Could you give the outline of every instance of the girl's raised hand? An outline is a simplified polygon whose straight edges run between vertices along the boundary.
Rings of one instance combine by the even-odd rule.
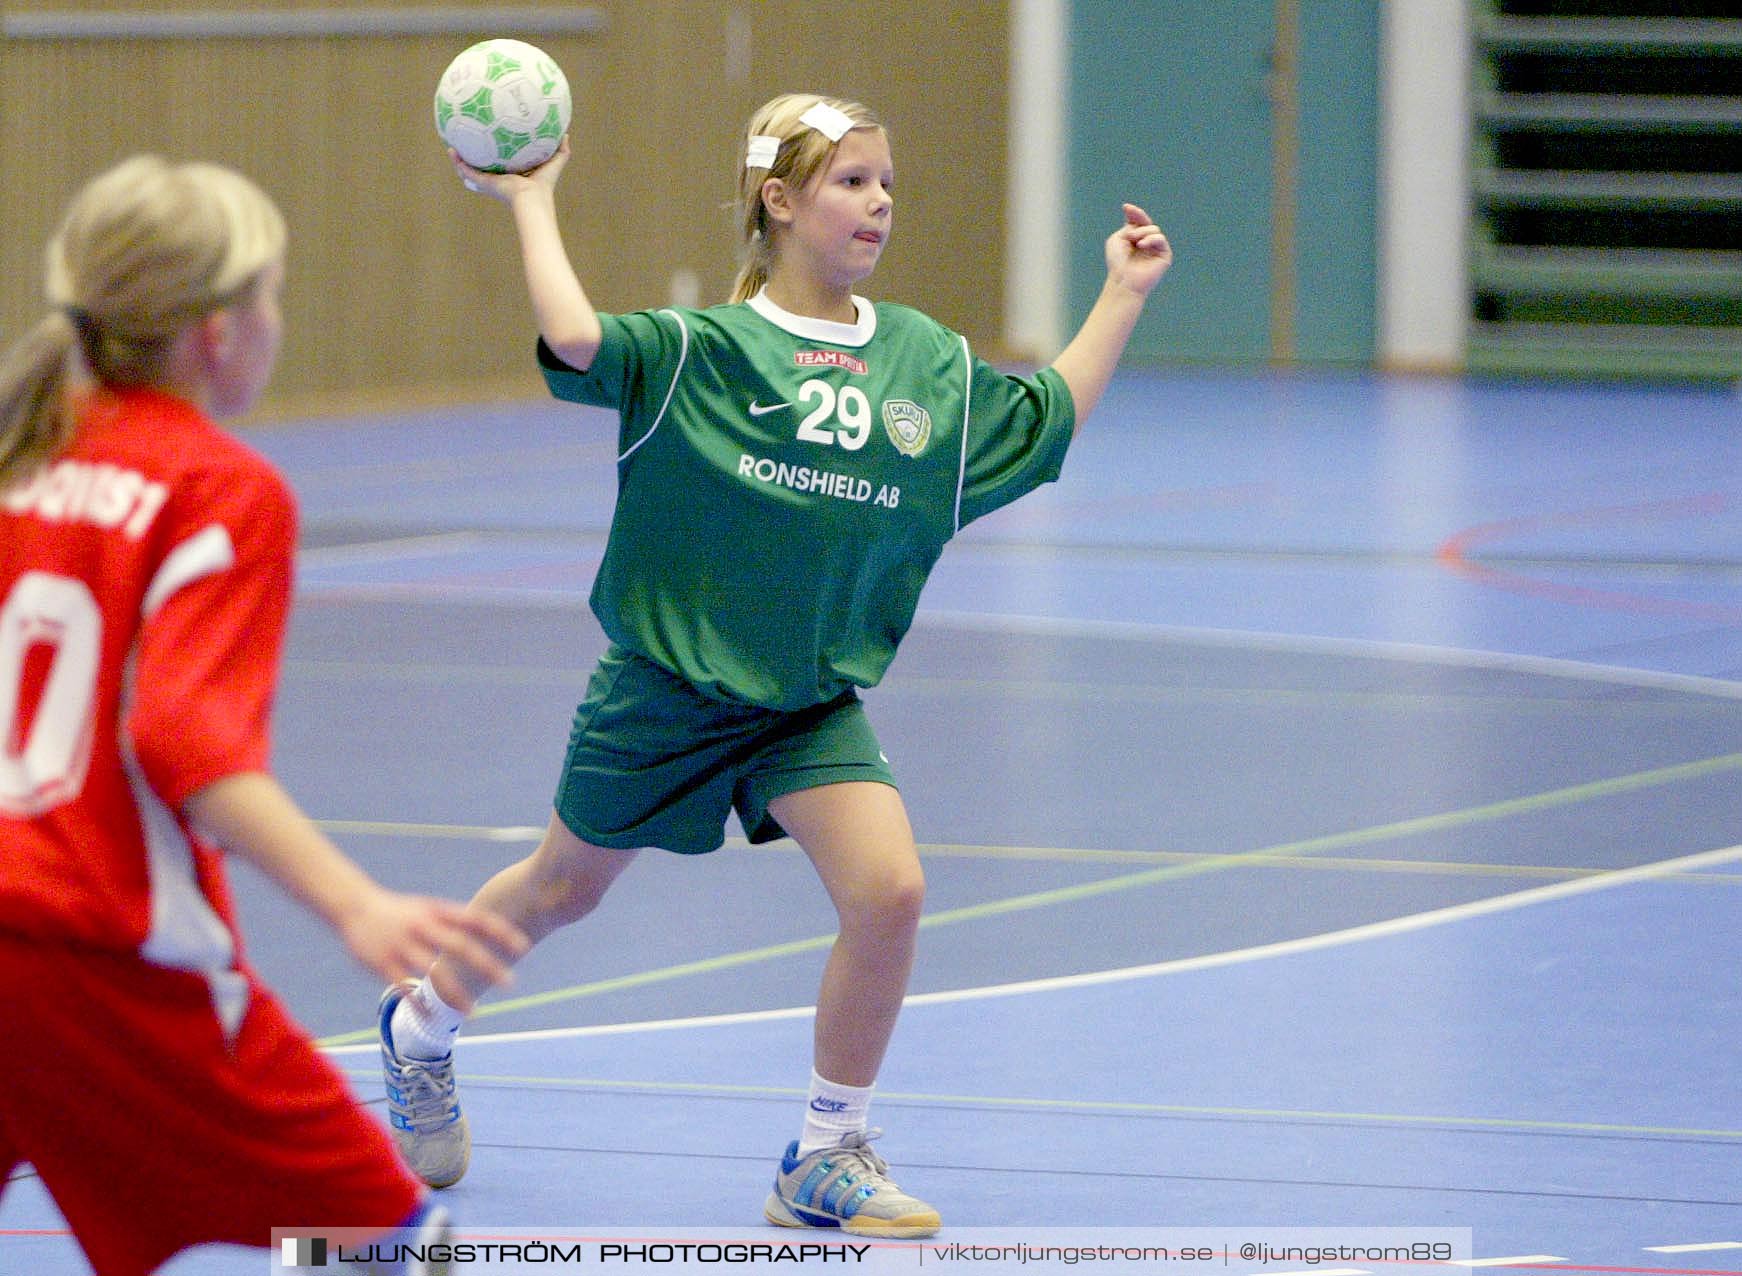
[[[488,195],[504,203],[509,203],[517,191],[535,185],[554,187],[570,156],[570,142],[565,134],[555,153],[543,163],[522,173],[492,173],[474,168],[459,157],[458,152],[449,147],[449,157],[467,189]]]
[[[1109,278],[1140,296],[1147,296],[1172,264],[1173,255],[1168,240],[1146,211],[1134,204],[1123,204],[1124,223],[1106,242],[1106,258]]]

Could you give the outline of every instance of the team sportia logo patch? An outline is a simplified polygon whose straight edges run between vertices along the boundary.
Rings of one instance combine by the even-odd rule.
[[[890,400],[883,403],[881,414],[887,435],[898,451],[908,456],[917,456],[928,444],[932,430],[931,416],[925,408],[909,400]]]
[[[793,358],[795,366],[804,367],[838,367],[859,375],[866,375],[869,367],[863,360],[841,351],[818,350],[800,350],[795,352]]]

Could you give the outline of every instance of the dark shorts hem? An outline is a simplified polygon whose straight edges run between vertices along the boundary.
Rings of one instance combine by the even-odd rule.
[[[608,850],[655,848],[688,855],[708,853],[722,846],[728,817],[735,810],[751,842],[766,842],[785,835],[767,811],[768,802],[793,791],[846,781],[896,782],[855,691],[849,690],[824,703],[789,711],[717,701],[651,661],[615,646],[605,654],[577,711],[554,803],[558,818],[575,837]]]
[[[851,782],[877,782],[898,788],[887,764],[843,763],[779,772],[765,772],[754,777],[747,782],[737,809],[750,844],[760,844],[784,838],[787,834],[767,809],[769,803],[788,794],[833,784]]]
[[[626,852],[647,849],[656,849],[684,855],[696,855],[709,853],[720,848],[724,841],[723,830],[721,837],[711,845],[702,845],[656,833],[641,835],[635,833],[605,834],[591,830],[576,816],[567,811],[559,800],[554,811],[565,827],[576,837],[587,843],[601,848]]]

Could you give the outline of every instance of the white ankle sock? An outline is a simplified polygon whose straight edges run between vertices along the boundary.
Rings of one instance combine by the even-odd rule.
[[[450,1054],[464,1015],[446,1004],[426,976],[414,990],[406,995],[395,1009],[390,1026],[394,1050],[403,1057],[425,1060],[441,1059]]]
[[[864,1131],[868,1124],[868,1111],[874,1086],[855,1087],[828,1081],[813,1070],[804,1126],[799,1142],[798,1154],[801,1158],[823,1148],[835,1146],[848,1134]]]

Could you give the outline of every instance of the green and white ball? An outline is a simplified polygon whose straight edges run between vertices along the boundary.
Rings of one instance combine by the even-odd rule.
[[[572,100],[566,77],[553,59],[531,44],[511,39],[491,39],[473,45],[457,55],[441,76],[434,97],[435,124],[442,139],[473,167],[491,172],[521,172],[538,165],[555,153],[571,122]]]

